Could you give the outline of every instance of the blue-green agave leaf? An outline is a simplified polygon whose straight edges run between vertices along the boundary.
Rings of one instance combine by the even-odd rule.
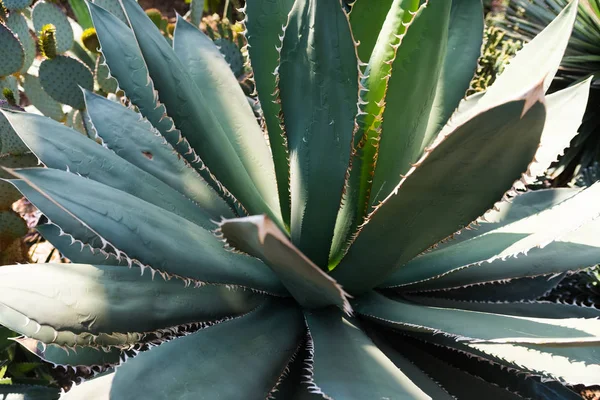
[[[0,323],[15,331],[42,342],[68,346],[81,345],[124,345],[138,342],[148,333],[187,324],[208,322],[246,313],[260,304],[262,296],[246,291],[233,291],[223,286],[187,287],[183,280],[175,279],[167,280],[155,279],[153,274],[140,275],[140,269],[117,266],[99,266],[76,264],[30,264],[1,267]]]
[[[291,220],[290,226],[292,242],[318,266],[326,269],[337,214],[342,198],[354,134],[358,95],[358,62],[347,16],[339,0],[297,0],[290,13],[283,40],[279,72],[279,86],[284,124],[290,152]]]
[[[195,202],[206,214],[215,219],[222,217],[232,217],[233,213],[227,204],[197,172],[182,158],[177,155],[172,146],[168,145],[148,121],[143,120],[140,115],[131,110],[92,92],[84,92],[88,112],[96,133],[102,140],[105,145],[123,159],[154,176]]]
[[[117,369],[110,392],[112,398],[127,399],[152,398],[164,398],[220,400],[261,399],[268,398],[296,351],[305,331],[301,312],[295,306],[279,302],[268,301],[255,310],[240,317],[229,320],[177,339],[142,353]],[[131,390],[131,381],[139,384],[135,391]],[[163,367],[170,362],[168,370]]]
[[[537,149],[544,124],[546,112],[539,88],[535,86],[522,98],[490,109],[458,127],[450,135],[440,135],[424,155],[382,204],[373,211],[344,258],[331,274],[351,293],[369,289],[385,280],[386,276],[431,246],[466,226],[492,208],[525,172]],[[370,270],[368,277],[362,272],[367,265]]]
[[[293,245],[285,234],[265,215],[223,220],[220,224],[220,232],[231,247],[261,259],[277,274],[292,296],[303,306],[309,308],[318,308],[332,305],[336,305],[347,313],[351,313],[351,308],[347,299],[347,295],[339,285]]]
[[[311,392],[320,393],[325,399],[364,399],[371,398],[386,399],[405,398],[426,399],[430,398],[382,352],[361,329],[357,321],[346,319],[339,310],[331,308],[304,312],[309,333],[309,371],[310,375],[308,383]]]
[[[175,275],[200,283],[226,284],[237,285],[278,294],[286,293],[276,276],[259,260],[227,251],[213,233],[178,216],[126,193],[71,173],[50,169],[26,169],[12,172],[22,180],[10,181],[20,190],[50,219],[60,227],[74,218],[101,239],[101,244],[91,244],[97,248],[108,248],[119,256],[144,267],[149,267],[167,275]]]
[[[0,384],[0,395],[3,400],[59,400],[59,390],[55,388],[41,386],[27,385],[23,384],[11,385]]]
[[[112,366],[120,364],[125,356],[125,351],[117,347],[113,347],[106,349],[97,347],[81,346],[76,346],[71,349],[54,344],[46,344],[34,339],[22,338],[24,339],[17,339],[18,343],[44,361],[50,363],[54,366],[73,367],[89,367],[108,368]]]
[[[181,133],[215,176],[251,214],[265,213],[280,225],[282,221],[272,160],[261,130],[238,125],[239,121],[227,118],[221,118],[222,104],[215,98],[215,94],[203,92],[197,85],[164,37],[151,20],[134,0],[122,0],[122,4],[132,27],[134,34],[160,98]],[[252,119],[252,123],[258,128],[256,120]],[[106,57],[110,68],[111,61]]]

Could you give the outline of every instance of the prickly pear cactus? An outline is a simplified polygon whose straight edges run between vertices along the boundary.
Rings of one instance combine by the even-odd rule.
[[[32,0],[2,0],[2,3],[7,10],[11,11],[15,11],[22,10],[30,6],[32,2]]]
[[[24,52],[24,62],[20,72],[22,73],[26,72],[31,65],[36,55],[36,48],[34,40],[32,38],[26,18],[19,12],[11,12],[6,20],[6,26],[12,31],[14,35],[20,42]]]
[[[53,98],[45,91],[41,85],[39,77],[31,74],[26,74],[22,83],[24,91],[27,95],[27,97],[32,105],[36,107],[41,113],[57,121],[62,122],[65,117],[65,113],[63,112],[62,105]]]
[[[34,6],[32,10],[32,19],[36,32],[40,32],[44,26],[51,24],[55,26],[56,30],[56,49],[58,53],[63,53],[68,51],[72,48],[74,39],[73,30],[66,16],[56,5],[42,1],[38,1]]]
[[[0,22],[0,77],[4,77],[19,71],[24,66],[25,54],[20,42],[11,30],[5,25]]]
[[[67,104],[76,109],[85,109],[85,104],[80,87],[84,88],[88,90],[93,90],[94,85],[94,81],[92,73],[86,65],[77,59],[66,56],[60,55],[54,58],[45,60],[40,66],[39,73],[40,82],[45,91],[53,98],[62,103]]]

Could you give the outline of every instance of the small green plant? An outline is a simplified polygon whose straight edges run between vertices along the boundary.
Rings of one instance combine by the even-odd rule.
[[[47,168],[10,170],[10,181],[52,222],[37,229],[74,263],[0,267],[0,323],[48,350],[39,356],[56,365],[88,368],[101,375],[70,390],[63,399],[111,398],[122,399],[327,399],[482,398],[576,399],[572,386],[599,384],[600,312],[595,309],[538,301],[569,273],[594,265],[600,260],[600,183],[584,189],[571,188],[524,192],[526,185],[544,172],[577,133],[588,97],[590,80],[546,96],[567,44],[576,16],[577,2],[572,3],[517,55],[487,90],[464,99],[479,58],[483,34],[482,1],[355,1],[349,15],[341,0],[247,1],[244,21],[262,118],[258,122],[236,78],[212,40],[192,24],[178,18],[172,47],[135,0],[121,0],[129,24],[94,3],[88,4],[104,58],[132,106],[128,107],[83,90],[90,125],[103,147],[48,117],[13,111],[3,112],[13,129]]]

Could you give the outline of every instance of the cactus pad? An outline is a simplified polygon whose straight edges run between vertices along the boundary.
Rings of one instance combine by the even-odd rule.
[[[32,37],[25,17],[20,13],[16,12],[12,12],[7,19],[6,22],[7,27],[11,30],[21,43],[24,51],[24,63],[20,71],[21,73],[25,73],[32,63],[36,54],[36,48],[35,43]]]
[[[74,129],[82,134],[87,136],[83,119],[82,114],[79,110],[73,109],[67,113],[66,118],[65,125]]]
[[[42,1],[38,1],[34,6],[32,12],[32,18],[36,32],[40,32],[45,25],[50,24],[54,25],[56,28],[56,47],[58,53],[63,53],[71,49],[74,39],[73,30],[65,14],[56,5]]]
[[[18,83],[17,79],[13,76],[8,76],[4,78],[0,78],[0,100],[8,100],[4,95],[4,89],[9,89],[14,97],[16,103],[19,104],[20,100],[20,94],[18,88]]]
[[[93,3],[103,8],[118,18],[123,22],[129,25],[128,21],[122,8],[120,4],[119,5],[119,0],[93,0]]]
[[[55,100],[44,91],[37,76],[26,74],[23,83],[23,88],[30,102],[34,106],[43,114],[57,121],[62,122],[65,116],[60,103]]]
[[[118,85],[117,80],[109,76],[109,69],[105,63],[104,57],[101,54],[96,61],[95,76],[99,86],[104,92],[110,93],[114,93],[118,90]]]
[[[10,29],[0,22],[0,43],[2,44],[0,47],[0,77],[7,76],[19,71],[23,67],[24,63],[25,55],[23,47],[20,42]]]
[[[94,82],[92,73],[88,67],[80,61],[70,57],[64,56],[57,56],[56,58],[44,60],[40,66],[39,73],[40,82],[44,90],[53,98],[57,101],[71,106],[77,109],[81,109],[85,108],[84,98],[79,86],[89,90],[93,90]]]
[[[26,8],[30,6],[32,2],[32,0],[2,0],[2,2],[5,8],[10,11],[21,10]]]
[[[213,41],[219,48],[221,52],[230,66],[236,77],[240,77],[244,71],[244,59],[242,54],[240,50],[236,45],[236,44],[229,40],[224,38],[218,38]]]

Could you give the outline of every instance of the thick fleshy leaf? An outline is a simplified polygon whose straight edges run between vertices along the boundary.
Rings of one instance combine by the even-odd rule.
[[[386,399],[407,398],[426,399],[430,397],[414,383],[381,351],[361,329],[357,321],[346,319],[339,310],[330,308],[316,311],[306,311],[305,316],[310,337],[309,347],[310,355],[310,369],[309,386],[312,392],[321,394],[328,399]]]
[[[298,303],[307,308],[318,308],[332,305],[336,305],[347,313],[351,313],[351,308],[347,299],[347,295],[340,286],[293,245],[284,233],[266,216],[253,216],[244,218],[225,220],[220,223],[220,232],[231,247],[261,259],[275,272]]]
[[[121,345],[134,343],[140,340],[144,333],[175,327],[179,325],[212,321],[249,312],[260,303],[262,296],[246,291],[233,291],[223,286],[209,285],[201,288],[187,287],[183,280],[173,279],[166,281],[160,278],[153,279],[153,274],[140,275],[140,269],[117,266],[97,266],[78,264],[29,264],[0,267],[1,284],[0,305],[0,323],[15,331],[43,342],[69,346],[78,345]]]
[[[355,311],[379,324],[399,330],[438,333],[452,337],[459,341],[495,343],[545,344],[568,343],[600,343],[600,320],[591,318],[587,319],[567,318],[563,319],[523,317],[447,308],[440,308],[415,304],[402,300],[392,300],[372,291],[353,302]]]
[[[360,60],[366,63],[370,58],[377,41],[379,33],[393,4],[393,0],[381,0],[377,1],[361,0],[355,3],[350,14],[350,19],[353,35],[355,40],[360,43],[358,49],[358,53]],[[418,0],[412,2],[418,4]]]
[[[460,301],[419,296],[405,296],[405,298],[417,303],[432,307],[456,309],[468,310],[495,314],[510,315],[524,317],[544,318],[555,319],[578,318],[600,318],[600,309],[566,304],[561,304],[544,301],[536,302],[524,302],[519,301],[513,302],[498,302]]]
[[[450,288],[469,284],[521,277],[559,273],[594,265],[600,260],[600,184],[596,184],[553,207],[473,238],[418,257],[395,272],[385,283],[384,287],[413,284],[413,288],[427,289]]]
[[[17,342],[41,359],[56,366],[85,367],[109,367],[120,363],[125,352],[116,346],[106,350],[96,347],[88,347],[80,346],[70,349],[53,344],[45,344],[34,339],[24,338],[26,339],[17,339]]]
[[[140,6],[133,0],[122,0],[122,4],[130,21],[134,34],[162,103],[180,131],[215,176],[251,214],[267,213],[278,225],[282,223],[272,159],[267,145],[255,119],[251,121],[256,127],[241,126],[238,119],[221,118],[223,108],[222,99],[216,98],[211,93],[203,92],[197,85],[164,37]]]
[[[504,281],[473,285],[454,289],[443,289],[435,291],[427,291],[423,293],[416,293],[431,297],[448,299],[471,302],[482,301],[499,302],[518,301],[532,301],[544,296],[557,287],[561,282],[566,274],[554,274],[534,277],[517,278]]]
[[[423,350],[420,346],[412,341],[406,341],[406,339],[396,338],[390,335],[389,338],[393,338],[395,346],[412,362],[418,367],[423,369],[429,376],[456,398],[468,400],[475,400],[479,399],[483,396],[487,398],[501,400],[515,400],[522,399],[522,397],[512,393],[507,390],[468,373],[447,363]]]
[[[379,146],[374,173],[370,190],[371,194],[369,204],[374,205],[386,198],[394,189],[402,177],[420,157],[424,150],[431,142],[437,132],[428,132],[427,128],[430,112],[433,106],[436,94],[436,89],[444,63],[448,40],[450,15],[452,2],[429,1],[426,6],[415,18],[402,41],[393,64],[385,99],[385,109],[382,116]]]
[[[354,148],[344,200],[339,211],[336,223],[330,258],[330,265],[335,265],[344,254],[349,237],[355,232],[368,210],[368,202],[379,143],[382,115],[386,106],[386,94],[394,60],[397,55],[399,46],[403,43],[407,29],[413,19],[418,18],[422,13],[415,13],[420,3],[414,0],[395,0],[391,6],[367,64],[365,71],[360,77],[360,92],[359,113],[356,120],[358,127],[354,139]],[[369,15],[378,12],[370,8],[360,19],[367,20]],[[355,18],[354,23],[362,27],[364,22],[358,23]]]
[[[460,101],[464,96],[475,73],[482,46],[484,23],[482,16],[484,12],[482,2],[478,0],[453,0],[450,17],[447,47],[442,69],[437,84],[435,99],[429,115],[427,130],[425,134],[426,139],[438,133],[458,106]]]
[[[213,233],[178,216],[128,194],[70,173],[48,169],[30,169],[13,172],[24,181],[11,181],[29,200],[55,223],[60,226],[74,218],[87,227],[93,233],[102,238],[102,244],[91,244],[95,247],[106,247],[108,242],[116,253],[135,260],[158,271],[188,279],[209,283],[239,285],[253,289],[282,294],[286,293],[276,276],[260,260],[226,251]]]
[[[92,250],[89,246],[84,246],[79,242],[75,242],[74,237],[61,231],[61,228],[55,225],[46,224],[37,226],[36,230],[49,242],[65,257],[73,263],[80,264],[107,265],[114,265],[127,266],[128,262],[125,258],[117,259],[116,255],[104,252],[99,249]]]
[[[278,69],[283,118],[290,151],[291,227],[292,242],[318,266],[326,269],[337,213],[340,206],[350,158],[358,99],[358,68],[357,57],[347,17],[340,0],[297,0],[290,13],[283,40],[280,65]]]
[[[522,100],[516,100],[488,110],[455,129],[451,134],[440,136],[390,195],[370,216],[369,222],[363,227],[345,257],[332,274],[350,293],[370,289],[385,279],[388,274],[431,246],[467,225],[491,208],[526,170],[537,149],[545,118],[545,107],[538,87],[531,89]],[[370,272],[367,278],[362,271],[368,267]]]
[[[221,323],[169,342],[141,354],[118,368],[112,382],[111,397],[120,399],[163,398],[220,400],[259,399],[267,398],[270,392],[296,351],[304,333],[302,314],[296,306],[270,301],[250,313]],[[137,382],[136,389],[132,391],[131,382]],[[165,369],[166,362],[170,368]]]
[[[178,154],[194,167],[203,178],[219,193],[225,195],[219,184],[204,166],[198,156],[190,147],[188,141],[181,140],[181,133],[174,125],[173,121],[167,114],[165,107],[159,101],[149,72],[134,34],[126,24],[114,15],[102,8],[88,1],[88,5],[101,46],[101,50],[109,67],[111,75],[116,78],[119,83],[119,87],[138,108],[140,112],[161,134],[176,150]],[[121,7],[117,3],[118,9],[122,13]]]
[[[91,140],[58,122],[46,117],[33,114],[9,111],[1,111],[19,136],[38,158],[49,168],[64,169],[130,194],[189,220],[207,229],[214,226],[210,220],[211,216],[204,211],[183,195],[170,187],[165,183]]]
[[[173,148],[159,135],[149,122],[140,119],[140,115],[129,109],[94,93],[86,91],[85,96],[88,114],[93,122],[94,129],[105,145],[115,152],[118,156],[161,180],[193,201],[212,218],[229,217],[233,216],[231,210],[227,204],[193,168],[174,152]]]
[[[279,48],[281,44],[282,27],[287,24],[288,14],[294,4],[294,0],[256,0],[246,3],[244,11],[246,16],[244,22],[247,32],[248,52],[252,65],[256,88],[269,138],[277,180],[280,201],[284,222],[289,225],[290,213],[289,172],[289,161],[286,141],[279,117],[281,106],[276,100],[275,93],[277,88],[275,71],[279,63]]]

